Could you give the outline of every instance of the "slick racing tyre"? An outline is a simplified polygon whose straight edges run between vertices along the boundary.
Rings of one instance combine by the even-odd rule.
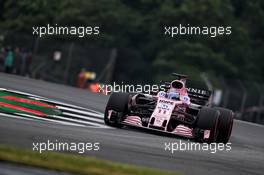
[[[218,129],[218,124],[220,112],[219,111],[212,108],[207,107],[203,107],[199,112],[197,117],[198,119],[196,127],[203,130],[210,130],[210,132],[209,139],[206,140],[208,144],[209,143],[215,142],[217,141]]]
[[[109,99],[105,110],[104,119],[105,124],[109,126],[116,127],[122,127],[123,125],[119,123],[126,114],[127,114],[128,110],[129,94],[127,93],[112,93]],[[110,119],[109,118],[109,113],[112,111]]]
[[[219,129],[217,138],[217,142],[226,144],[229,141],[232,130],[233,124],[233,112],[231,110],[223,108],[217,107],[215,108],[213,108],[220,112],[219,121]]]

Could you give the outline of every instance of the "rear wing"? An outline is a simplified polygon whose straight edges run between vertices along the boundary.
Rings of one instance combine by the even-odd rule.
[[[186,87],[187,92],[189,97],[191,98],[191,102],[195,104],[202,105],[208,105],[210,102],[211,97],[212,93],[212,91],[203,89],[196,88]]]
[[[173,73],[172,72],[172,76],[176,77],[176,80],[180,80],[184,82],[185,84],[188,76],[183,74]]]

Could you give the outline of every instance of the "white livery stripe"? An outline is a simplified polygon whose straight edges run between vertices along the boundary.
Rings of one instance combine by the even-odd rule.
[[[126,120],[130,120],[139,121],[141,122],[141,119],[135,118],[131,118],[127,117]]]
[[[173,133],[183,135],[188,135],[192,136],[192,134],[190,133],[178,131],[174,131]]]
[[[125,119],[125,121],[132,122],[143,123],[141,121],[132,119]]]
[[[188,132],[179,131],[175,131],[172,133],[176,133],[183,134],[192,135],[192,134]]]
[[[132,121],[128,121],[126,120],[123,122],[131,125],[136,125],[139,126],[137,125],[142,126],[142,124],[138,122]]]
[[[175,130],[174,129],[173,133],[181,135],[193,137],[192,130],[192,129],[187,127],[183,125],[178,125],[180,126],[177,126]]]
[[[183,131],[190,132],[192,132],[190,130],[182,128],[176,128],[175,130]]]

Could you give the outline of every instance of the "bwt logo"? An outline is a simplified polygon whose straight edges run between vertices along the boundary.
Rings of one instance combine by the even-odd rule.
[[[168,110],[169,108],[169,106],[165,104],[162,104],[162,106],[160,108],[164,110]]]

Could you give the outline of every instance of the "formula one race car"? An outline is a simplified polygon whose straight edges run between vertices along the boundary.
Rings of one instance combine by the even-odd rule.
[[[126,125],[144,128],[178,135],[194,139],[198,141],[210,143],[214,142],[219,143],[228,143],[231,134],[233,123],[233,112],[228,109],[217,107],[210,107],[210,101],[211,91],[185,87],[187,76],[174,73],[172,74],[176,77],[173,81],[165,83],[165,87],[163,91],[159,91],[156,95],[142,94],[131,94],[122,92],[112,93],[106,106],[104,118],[105,124],[114,127],[122,127]]]

